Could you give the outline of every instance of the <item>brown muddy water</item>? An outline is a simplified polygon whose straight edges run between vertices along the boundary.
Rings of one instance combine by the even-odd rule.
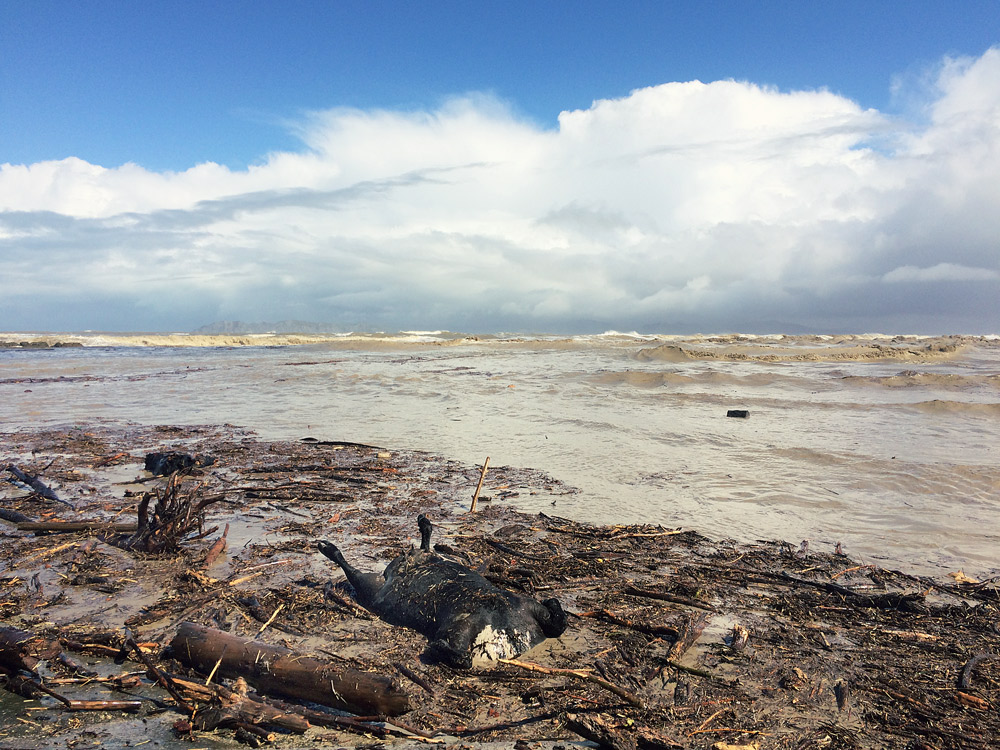
[[[126,422],[145,424],[232,424],[252,429],[265,439],[325,438],[428,451],[461,461],[536,468],[580,490],[552,501],[528,496],[510,500],[517,508],[599,523],[645,523],[690,528],[718,538],[809,540],[814,549],[831,551],[838,540],[853,558],[935,574],[961,569],[982,576],[1000,570],[1000,341],[991,337],[676,337],[609,334],[589,337],[468,337],[444,334],[345,337],[43,336],[0,334],[0,340],[75,341],[83,348],[0,348],[0,421],[5,429]],[[729,409],[748,409],[749,419],[726,418]]]

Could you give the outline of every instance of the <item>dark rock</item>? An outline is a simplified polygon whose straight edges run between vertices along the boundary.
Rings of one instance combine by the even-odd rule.
[[[156,476],[163,476],[172,474],[179,471],[186,471],[198,467],[208,466],[214,464],[214,459],[202,456],[193,456],[189,454],[178,452],[156,452],[145,455],[145,470]]]

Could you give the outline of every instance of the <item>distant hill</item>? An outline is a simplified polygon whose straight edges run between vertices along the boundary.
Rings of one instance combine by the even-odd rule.
[[[328,323],[319,323],[294,320],[286,320],[274,322],[217,321],[192,331],[193,334],[249,334],[274,333],[289,334],[346,333],[354,330],[340,325]]]

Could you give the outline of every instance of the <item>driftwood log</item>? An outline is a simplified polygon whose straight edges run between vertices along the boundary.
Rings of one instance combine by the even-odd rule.
[[[133,523],[114,523],[104,520],[95,519],[90,521],[70,522],[54,521],[40,522],[26,521],[17,523],[16,528],[20,531],[43,533],[74,533],[88,531],[104,532],[113,534],[130,533],[135,532],[138,527]]]
[[[2,627],[0,631],[0,686],[9,691],[27,698],[35,698],[45,695],[51,696],[62,703],[68,710],[77,711],[96,710],[101,711],[118,710],[135,711],[141,708],[141,700],[79,700],[69,699],[36,680],[25,676],[21,672],[33,673],[40,661],[63,656],[59,642],[11,627]]]
[[[410,710],[409,698],[395,680],[383,676],[345,668],[329,662],[296,654],[289,649],[256,641],[245,640],[221,631],[188,622],[181,625],[171,644],[172,655],[182,663],[208,674],[215,668],[216,674],[227,677],[241,676],[258,691],[311,702],[364,715],[374,714],[392,716],[403,714]]]
[[[72,507],[72,503],[66,501],[62,499],[50,488],[36,476],[31,475],[24,472],[14,465],[7,465],[6,470],[15,476],[18,481],[31,488],[32,491],[42,497]]]
[[[234,691],[219,685],[208,686],[173,676],[169,676],[172,685],[186,697],[203,704],[194,714],[193,725],[200,729],[209,731],[218,727],[234,727],[242,725],[271,725],[300,734],[308,730],[310,724],[305,717],[293,711],[285,711],[274,707],[248,696],[245,681],[237,680]]]
[[[57,642],[36,636],[29,632],[10,627],[2,627],[0,631],[0,669],[12,673],[22,670],[29,671],[34,671],[35,666],[43,659],[55,657],[62,650]]]

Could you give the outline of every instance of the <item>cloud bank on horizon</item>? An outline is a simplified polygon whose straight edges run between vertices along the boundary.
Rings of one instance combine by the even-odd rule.
[[[667,83],[560,115],[557,128],[544,129],[488,95],[468,94],[426,111],[336,109],[319,112],[290,125],[305,145],[299,151],[270,153],[245,171],[206,162],[181,172],[152,172],[133,163],[109,168],[76,159],[0,166],[0,248],[5,280],[0,298],[0,329],[183,330],[221,319],[332,321],[348,328],[579,332],[611,329],[655,332],[800,330],[959,333],[1000,333],[1000,47],[994,46],[978,58],[944,59],[906,121],[866,109],[830,91],[781,91],[739,81]]]

